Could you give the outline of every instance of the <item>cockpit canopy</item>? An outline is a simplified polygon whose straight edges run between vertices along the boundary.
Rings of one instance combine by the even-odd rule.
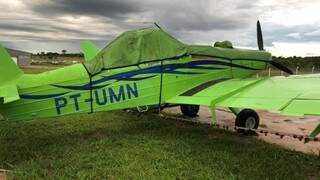
[[[214,58],[237,59],[247,59],[270,60],[271,54],[264,51],[250,50],[244,50],[233,48],[231,42],[227,41],[221,42],[217,42],[214,47],[210,46],[196,45],[188,45],[179,41],[166,32],[159,28],[147,28],[139,30],[125,32],[109,44],[103,49],[102,49],[94,59],[88,62],[84,63],[90,74],[96,74],[105,69],[110,69],[124,67],[154,61],[176,59],[181,57],[190,55],[203,56],[209,56]]]
[[[150,28],[134,31],[129,31],[122,34],[103,49],[101,51],[92,61],[85,63],[85,65],[90,73],[93,74],[97,73],[104,69],[123,67],[152,61],[176,58],[186,55],[188,53],[188,49],[186,45],[182,43],[161,29],[157,28]]]

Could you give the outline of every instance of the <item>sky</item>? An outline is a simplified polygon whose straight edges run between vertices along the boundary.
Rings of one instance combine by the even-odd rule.
[[[265,48],[276,56],[320,56],[320,0],[256,0],[252,1],[246,0],[140,0],[32,0],[25,1],[20,0],[0,0],[0,42],[7,47],[23,50],[35,53],[42,52],[61,52],[64,48],[69,52],[80,52],[80,42],[87,39],[92,40],[101,48],[105,46],[124,31],[154,26],[152,22],[157,22],[161,27],[183,42],[191,44],[212,44],[217,41],[230,40],[236,47],[256,49],[256,20],[261,21],[263,31]]]

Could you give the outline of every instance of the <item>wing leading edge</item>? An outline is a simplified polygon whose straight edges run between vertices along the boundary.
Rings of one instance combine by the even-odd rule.
[[[237,79],[232,79],[217,83],[207,88],[193,94],[189,92],[188,96],[185,96],[186,93],[168,100],[167,103],[186,104],[194,104],[211,106],[213,108],[217,106],[223,107],[242,108],[246,108],[277,111],[284,115],[292,115],[296,116],[311,115],[320,115],[320,74],[313,75],[294,76],[286,77],[259,78]],[[320,132],[316,131],[317,133],[312,134],[314,137]]]

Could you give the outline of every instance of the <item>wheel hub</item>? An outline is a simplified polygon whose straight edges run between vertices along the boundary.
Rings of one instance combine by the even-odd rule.
[[[245,123],[245,127],[249,129],[254,129],[254,128],[256,124],[255,118],[254,117],[251,117],[247,118]]]

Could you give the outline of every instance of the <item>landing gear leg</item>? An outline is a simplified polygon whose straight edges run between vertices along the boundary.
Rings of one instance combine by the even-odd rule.
[[[235,126],[240,128],[242,129],[237,129],[238,132],[247,135],[254,135],[256,134],[255,131],[251,131],[257,129],[259,125],[259,120],[260,120],[258,115],[254,110],[250,109],[244,109],[238,113],[236,118],[235,125]]]
[[[229,107],[229,109],[236,117],[238,115],[241,110],[237,108]]]

